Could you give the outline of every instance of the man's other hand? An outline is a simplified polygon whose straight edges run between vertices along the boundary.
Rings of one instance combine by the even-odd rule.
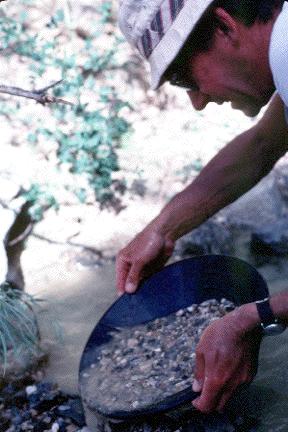
[[[149,225],[141,232],[124,248],[118,253],[116,261],[116,282],[119,295],[123,294],[124,292],[133,293],[137,290],[139,283],[144,279],[163,268],[165,264],[171,255],[174,249],[174,245],[172,241],[164,238],[164,236],[158,233]]]
[[[196,392],[200,392],[200,396],[193,400],[192,405],[199,410],[206,413],[213,411],[222,411],[226,403],[237,389],[247,387],[251,382],[256,374],[258,366],[258,359],[261,337],[261,333],[258,326],[245,330],[245,313],[242,317],[238,307],[235,311],[231,312],[224,317],[212,323],[203,333],[196,350],[196,363],[194,371],[195,381],[192,388]],[[241,310],[245,310],[243,305]]]

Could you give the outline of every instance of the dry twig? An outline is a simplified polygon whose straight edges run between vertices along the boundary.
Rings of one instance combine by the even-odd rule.
[[[60,80],[56,82],[51,84],[50,85],[38,90],[27,91],[20,88],[1,85],[0,86],[0,92],[9,94],[22,97],[33,99],[40,103],[44,105],[47,103],[62,103],[70,105],[73,105],[73,103],[64,100],[53,96],[49,95],[46,94],[47,90],[56,86],[62,82],[64,80]]]

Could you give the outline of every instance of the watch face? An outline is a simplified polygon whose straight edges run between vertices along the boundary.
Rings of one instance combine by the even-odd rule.
[[[263,325],[262,328],[264,335],[269,336],[271,336],[279,334],[285,331],[286,329],[287,328],[283,325],[278,323],[275,323],[268,325],[264,327]]]

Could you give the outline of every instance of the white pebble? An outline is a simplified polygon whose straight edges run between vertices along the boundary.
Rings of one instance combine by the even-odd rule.
[[[27,396],[29,396],[37,392],[37,386],[35,385],[31,385],[26,387],[26,392]]]
[[[129,340],[128,338],[127,345],[129,348],[132,348],[138,345],[138,340],[134,338],[130,338]]]
[[[59,424],[56,422],[54,423],[53,423],[50,431],[53,432],[58,432],[60,428]]]

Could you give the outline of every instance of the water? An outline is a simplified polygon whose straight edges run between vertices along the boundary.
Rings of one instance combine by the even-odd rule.
[[[258,430],[262,432],[284,432],[288,431],[288,353],[288,330],[282,334],[277,336],[264,338],[261,345],[258,373],[253,383],[252,389],[255,393],[255,397],[250,409],[260,419],[261,424]],[[274,260],[274,263],[265,265],[258,269],[259,271],[267,281],[270,293],[272,294],[287,287],[288,273],[288,261],[286,257],[285,259]]]
[[[41,329],[45,345],[49,352],[49,364],[45,372],[45,379],[57,383],[63,390],[73,394],[78,394],[78,368],[82,352],[86,342],[95,325],[108,308],[117,298],[115,283],[115,263],[102,266],[92,265],[87,266],[79,256],[70,250],[59,246],[49,246],[51,252],[46,252],[45,261],[41,255],[42,268],[36,259],[38,247],[37,241],[34,247],[34,264],[38,271],[28,268],[27,261],[33,254],[33,246],[24,257],[24,265],[27,291],[49,299],[47,306],[47,311],[40,320]],[[288,330],[281,335],[265,338],[262,343],[260,352],[258,373],[249,389],[240,396],[237,409],[250,416],[257,418],[260,422],[256,432],[288,432],[288,349]],[[257,268],[267,282],[271,294],[285,288],[288,280],[288,258],[274,258]],[[236,256],[254,264],[254,259],[250,256],[247,246],[250,236],[249,232],[243,231],[236,240]],[[56,331],[61,328],[62,334],[62,339],[56,339]],[[55,329],[49,324],[54,324]]]
[[[45,249],[41,243],[41,252],[39,256],[39,241],[32,240],[23,255],[22,261],[25,275],[26,291],[34,296],[48,300],[41,305],[45,310],[39,314],[38,318],[41,331],[43,345],[49,356],[48,365],[45,369],[45,379],[58,384],[61,389],[71,394],[78,394],[78,369],[82,353],[87,340],[96,324],[108,308],[117,298],[115,283],[115,264],[111,263],[104,266],[100,266],[87,259],[87,254],[83,255],[78,250],[76,255],[72,248],[55,245],[50,245]],[[33,268],[31,268],[31,259],[33,263]]]
[[[248,390],[242,394],[237,403],[237,409],[259,420],[259,426],[254,430],[258,432],[288,432],[288,330],[280,335],[272,337],[267,337],[262,340],[259,357],[259,365],[257,374],[252,384]],[[235,256],[243,259],[255,266],[267,283],[271,295],[286,288],[288,284],[288,257],[272,257],[268,258],[251,256],[249,249],[250,231],[243,230],[236,240],[236,251]]]

